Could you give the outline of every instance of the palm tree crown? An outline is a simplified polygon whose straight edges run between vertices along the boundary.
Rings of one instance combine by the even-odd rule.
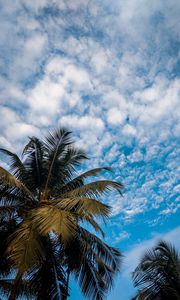
[[[140,289],[138,295],[133,299],[156,300],[180,300],[180,256],[174,247],[170,244],[164,241],[160,241],[152,250],[145,253],[140,262],[138,266],[135,270],[133,274],[133,279],[135,286]]]
[[[121,254],[117,249],[109,246],[97,236],[89,232],[83,224],[89,224],[98,232],[103,235],[103,231],[97,221],[99,217],[104,220],[110,215],[110,207],[98,200],[98,197],[112,189],[116,190],[121,194],[123,184],[108,180],[100,180],[86,183],[86,178],[97,175],[104,170],[111,171],[107,167],[94,169],[77,176],[76,169],[86,157],[85,153],[73,146],[70,132],[62,128],[51,132],[43,141],[35,137],[30,138],[28,143],[23,150],[21,160],[16,154],[4,149],[0,150],[10,158],[10,172],[0,166],[0,236],[2,243],[0,250],[1,259],[0,266],[0,272],[3,279],[0,282],[1,290],[8,294],[11,300],[22,294],[30,295],[36,299],[66,299],[68,295],[69,276],[73,273],[80,285],[81,289],[85,296],[99,300],[103,298],[113,281],[113,276],[119,269]],[[17,274],[14,279],[9,279],[13,274]]]

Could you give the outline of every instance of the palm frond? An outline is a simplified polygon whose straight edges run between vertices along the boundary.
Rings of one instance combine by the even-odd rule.
[[[161,239],[155,249],[155,251],[158,251],[162,255],[171,261],[171,264],[174,264],[175,267],[177,265],[177,261],[179,261],[180,263],[180,256],[176,250],[174,246],[169,243],[162,240]]]
[[[71,132],[70,132],[65,129],[61,128],[59,129],[49,133],[44,142],[44,146],[46,153],[46,161],[48,173],[47,172],[47,177],[44,190],[44,194],[46,195],[49,184],[52,174],[55,163],[60,157],[60,156],[64,156],[64,152],[66,149],[68,145],[72,144],[71,136]]]
[[[76,172],[76,168],[82,161],[82,160],[86,159],[86,155],[85,155],[84,151],[75,148],[71,146],[67,146],[64,150],[62,154],[56,161],[53,168],[51,178],[49,182],[49,186],[51,186],[51,194],[55,196],[61,194],[62,192],[62,187],[65,186]]]
[[[44,248],[45,253],[45,257],[40,266],[28,275],[30,281],[30,285],[34,292],[37,299],[50,300],[48,299],[57,300],[55,299],[63,300],[67,294],[66,291],[66,279],[65,272],[63,268],[60,263],[61,248],[56,240],[49,237],[42,237],[42,241]]]
[[[4,183],[11,187],[17,188],[21,190],[27,194],[27,195],[31,194],[31,193],[26,186],[22,183],[13,175],[6,170],[4,168],[0,167],[0,180]]]
[[[24,193],[23,191],[16,188],[10,187],[8,185],[0,184],[0,203],[3,205],[11,205],[13,206],[18,204],[19,205],[24,205],[25,203],[25,198]]]
[[[79,273],[78,280],[79,283],[82,291],[84,295],[90,299],[95,300],[93,299],[99,300],[103,300],[105,297],[105,293],[107,292],[107,288],[106,284],[101,276],[91,261],[87,259],[85,259],[82,264],[82,266]]]
[[[101,167],[103,168],[98,168],[92,169],[83,173],[70,181],[61,188],[61,194],[64,194],[62,193],[67,192],[79,187],[83,185],[84,183],[84,179],[88,178],[89,177],[96,176],[103,171],[111,171],[113,170],[109,167]]]
[[[59,208],[52,206],[48,205],[36,209],[31,211],[31,217],[33,224],[33,228],[42,235],[47,235],[52,232],[56,233],[57,235],[61,237],[62,241],[66,244],[72,236],[74,233],[75,235],[76,227],[76,220],[74,215],[68,211],[63,210]]]
[[[26,221],[19,225],[19,226],[17,230],[9,237],[9,243],[7,251],[8,256],[10,260],[11,260],[14,267],[15,268],[19,270],[23,273],[28,271],[30,269],[40,264],[44,257],[44,252],[41,241],[36,231],[34,230],[33,225],[30,221]]]
[[[4,201],[0,201],[0,219],[5,215],[7,215],[12,216],[10,215],[16,212],[22,208],[24,206],[20,205],[18,204],[20,203],[16,203],[16,205],[14,204],[13,206],[11,202],[8,203],[6,200],[6,204]]]
[[[139,264],[133,273],[132,276],[134,284],[136,287],[140,288],[140,292],[142,292],[146,295],[144,299],[162,299],[164,300],[169,299],[173,299],[175,300],[180,298],[180,259],[179,255],[173,246],[161,240],[153,249],[146,252],[142,258]]]
[[[78,278],[81,267],[82,267],[83,261],[87,259],[91,261],[103,279],[106,284],[107,288],[111,287],[113,283],[114,276],[118,271],[120,267],[122,256],[118,249],[110,247],[99,238],[82,227],[77,227],[78,234],[72,238],[65,248],[65,255],[67,256],[67,260],[68,268],[72,271],[70,272],[75,272],[76,277]]]
[[[11,161],[10,168],[10,172],[18,179],[23,183],[26,185],[27,181],[28,178],[26,177],[28,176],[27,171],[23,163],[18,156],[18,155],[6,149],[0,148],[0,150],[1,152],[9,157],[10,157],[10,163]]]
[[[99,225],[95,220],[92,215],[85,215],[81,216],[83,217],[79,216],[79,219],[82,219],[82,221],[85,221],[93,227],[95,231],[101,234],[103,238],[104,237],[105,237],[104,231],[102,229]]]
[[[31,300],[35,294],[31,286],[30,285],[29,281],[25,280],[21,280],[18,284],[18,290],[16,294],[16,297],[22,297],[28,298],[28,296]],[[1,296],[9,296],[10,293],[13,287],[14,283],[14,279],[0,279],[0,292]]]
[[[76,262],[74,266],[75,270],[75,275],[81,287],[82,291],[84,295],[91,299],[104,299],[105,296],[109,288],[112,287],[113,281],[114,276],[119,269],[121,254],[117,249],[112,248],[108,246],[97,237],[81,227],[79,234],[75,238],[75,244],[77,244],[73,246],[74,251],[73,254],[73,260],[69,262],[71,263],[70,267],[73,269],[73,261]],[[79,266],[77,263],[79,260]]]
[[[7,219],[1,220],[0,231],[0,271],[0,277],[8,276],[11,273],[12,267],[11,261],[9,259],[6,254],[7,250],[9,236],[12,235],[15,230],[16,230],[17,226],[16,220],[13,218]]]
[[[100,239],[100,238],[81,227],[80,232],[81,237],[84,241],[85,243],[89,245],[89,249],[91,246],[94,252],[95,251],[97,254],[115,273],[119,271],[121,264],[122,259],[122,255],[119,250],[113,247],[111,247]]]
[[[81,174],[78,178],[85,179],[85,178],[99,175],[99,173],[102,173],[100,172],[105,171],[112,172],[112,168],[107,166],[106,167],[96,168],[89,170]]]
[[[10,280],[2,282],[2,290],[11,291],[9,297],[23,296],[27,293],[32,298],[48,300],[67,299],[67,295],[70,273],[74,273],[81,286],[84,295],[97,300],[102,300],[113,283],[114,275],[119,271],[121,259],[119,250],[109,246],[96,236],[85,229],[83,225],[92,226],[94,230],[105,236],[98,222],[98,218],[105,220],[110,216],[110,207],[100,202],[99,197],[112,190],[122,193],[123,185],[112,180],[99,180],[89,183],[88,177],[99,175],[103,171],[112,171],[108,167],[92,169],[78,176],[76,172],[82,161],[87,158],[85,152],[72,146],[71,132],[63,128],[49,133],[45,139],[41,140],[32,136],[24,149],[22,155],[22,161],[16,154],[4,149],[0,150],[11,159],[11,172],[0,167],[0,239],[2,243],[0,250],[0,273],[8,279],[17,274],[12,286]]]
[[[82,161],[82,160],[87,159],[87,157],[84,151],[76,148],[71,145],[67,147],[65,153],[64,151],[64,155],[59,158],[59,162],[62,168],[63,166],[67,172],[67,169],[72,176],[72,172],[75,171],[75,167],[79,166]]]
[[[61,195],[62,198],[79,197],[84,197],[82,196],[89,197],[96,197],[100,196],[104,193],[114,189],[115,190],[117,190],[121,195],[122,193],[122,191],[123,185],[114,181],[106,180],[100,180],[102,181],[97,181],[86,184],[80,187],[68,192]]]
[[[12,288],[13,284],[13,281],[15,280],[9,279],[0,279],[0,295],[3,296],[8,296],[8,295],[10,292]]]
[[[90,198],[86,197],[75,197],[73,198],[66,198],[54,201],[52,201],[52,204],[61,208],[69,211],[76,212],[81,215],[88,215],[99,216],[107,218],[109,216],[111,207],[95,199]]]
[[[42,186],[45,180],[44,175],[45,172],[43,167],[44,161],[44,147],[43,143],[39,139],[35,137],[31,137],[29,142],[25,147],[23,151],[23,155],[26,158],[24,164],[28,172],[29,177],[28,180],[32,190],[34,190],[38,187],[39,193],[38,197],[40,197],[40,192],[42,188]]]

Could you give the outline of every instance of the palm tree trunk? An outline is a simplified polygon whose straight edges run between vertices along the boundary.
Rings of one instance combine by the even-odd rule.
[[[22,274],[19,270],[14,281],[14,283],[11,290],[8,300],[16,300],[16,298],[18,290],[18,286],[20,281],[22,277]]]

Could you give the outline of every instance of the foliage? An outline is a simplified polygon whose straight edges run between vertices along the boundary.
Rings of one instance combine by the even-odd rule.
[[[133,274],[133,280],[136,287],[138,287],[139,291],[138,295],[133,299],[156,300],[180,300],[180,256],[174,247],[164,241],[160,241],[153,249],[146,252],[142,258],[139,264],[135,270]]]
[[[92,176],[96,176],[104,170],[111,171],[109,167],[92,169],[78,176],[76,170],[87,157],[83,151],[74,147],[70,132],[62,128],[49,133],[44,140],[32,137],[24,148],[22,154],[22,158],[6,149],[0,149],[10,160],[10,171],[0,167],[0,234],[1,242],[0,253],[1,257],[0,266],[1,281],[0,286],[2,293],[8,294],[11,300],[16,299],[18,295],[30,295],[36,299],[66,299],[69,292],[69,274],[74,274],[85,296],[98,300],[103,299],[105,294],[112,285],[114,276],[119,269],[121,258],[120,252],[116,249],[109,246],[97,236],[89,232],[82,224],[88,224],[103,235],[103,231],[98,223],[98,219],[106,220],[110,214],[110,207],[100,201],[99,197],[112,190],[117,190],[121,195],[123,184],[108,180],[98,180],[86,183],[86,179]]]

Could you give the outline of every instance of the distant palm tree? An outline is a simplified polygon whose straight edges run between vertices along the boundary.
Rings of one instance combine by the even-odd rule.
[[[76,169],[86,157],[85,153],[73,146],[70,132],[65,129],[59,129],[49,133],[44,141],[32,136],[22,152],[22,161],[16,154],[4,149],[0,149],[5,154],[11,159],[10,172],[0,166],[0,238],[1,242],[0,251],[0,272],[1,276],[0,287],[3,293],[7,294],[10,300],[14,300],[20,295],[30,296],[36,299],[66,299],[69,293],[69,276],[73,273],[80,285],[82,292],[91,299],[101,300],[112,285],[114,275],[119,269],[122,254],[116,249],[109,246],[98,237],[87,230],[87,226],[83,227],[84,223],[92,226],[95,230],[103,235],[103,231],[97,222],[98,216],[104,220],[109,217],[110,207],[96,199],[111,189],[116,189],[121,194],[123,184],[108,180],[101,180],[85,183],[86,178],[97,175],[104,170],[110,171],[109,167],[97,168],[77,176]]]
[[[132,277],[133,277],[134,284],[139,290],[137,296],[133,298],[138,300],[142,299],[147,300],[180,300],[180,256],[174,247],[170,244],[164,241],[160,241],[153,249],[146,252],[142,258],[138,266],[135,270]]]

